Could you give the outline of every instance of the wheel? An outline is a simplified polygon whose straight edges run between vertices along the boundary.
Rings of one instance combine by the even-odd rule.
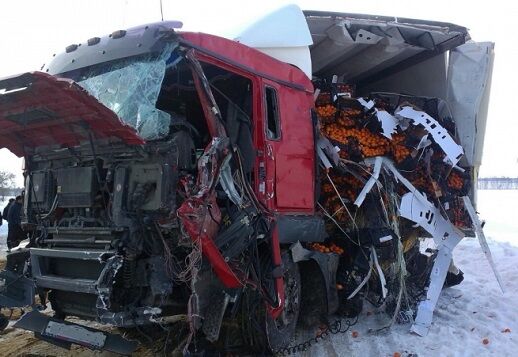
[[[240,312],[233,323],[226,326],[226,346],[236,346],[236,350],[241,349],[240,353],[249,353],[255,355],[269,355],[273,352],[289,345],[293,337],[296,327],[299,314],[301,298],[301,280],[298,265],[294,263],[289,252],[285,252],[282,259],[283,265],[285,297],[285,305],[282,313],[277,319],[273,319],[268,313],[265,298],[255,289],[245,288],[240,302]],[[262,278],[263,288],[271,296],[275,295],[273,272],[274,267],[271,261],[270,248],[260,251],[260,267]],[[236,326],[237,330],[230,327]]]
[[[267,312],[266,316],[265,327],[266,336],[270,349],[274,351],[289,345],[294,335],[299,315],[301,296],[301,279],[298,265],[292,259],[290,253],[286,252],[283,256],[284,286],[285,294],[285,304],[282,313],[277,319],[273,319]]]

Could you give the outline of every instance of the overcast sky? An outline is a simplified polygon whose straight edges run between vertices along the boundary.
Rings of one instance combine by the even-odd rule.
[[[481,176],[518,176],[518,120],[514,112],[514,101],[518,100],[515,93],[518,86],[518,48],[514,26],[518,18],[518,1],[496,1],[440,0],[426,1],[412,0],[328,1],[324,0],[302,1],[266,0],[242,1],[181,1],[163,0],[164,20],[181,20],[184,24],[184,29],[230,36],[254,19],[285,4],[298,3],[302,9],[398,16],[455,23],[469,28],[474,41],[496,41],[496,54],[488,121]],[[150,22],[160,21],[160,2],[156,0],[91,0],[87,1],[67,0],[18,0],[0,2],[0,77],[38,69],[55,53],[62,52],[67,45],[84,41],[90,37],[106,35],[116,30]],[[20,174],[21,161],[3,148],[0,152],[0,170],[9,170]]]

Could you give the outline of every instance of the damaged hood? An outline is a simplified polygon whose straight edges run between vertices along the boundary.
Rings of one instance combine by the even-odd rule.
[[[32,72],[6,78],[0,80],[0,148],[6,148],[18,156],[24,156],[28,150],[44,146],[73,147],[89,139],[90,133],[95,138],[103,138],[119,140],[132,145],[138,145],[146,143],[135,131],[132,127],[122,122],[114,112],[102,104],[74,81],[49,75],[41,72]]]

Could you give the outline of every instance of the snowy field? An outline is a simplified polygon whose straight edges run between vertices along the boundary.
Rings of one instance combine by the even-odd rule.
[[[387,324],[387,315],[376,313],[368,308],[363,311],[358,323],[352,329],[357,337],[353,338],[351,333],[332,336],[330,340],[319,343],[302,356],[399,356],[487,356],[518,356],[518,190],[510,191],[480,190],[477,209],[482,219],[486,220],[485,231],[498,270],[504,282],[505,294],[502,294],[484,255],[481,250],[477,239],[464,239],[454,251],[455,262],[464,272],[465,279],[460,285],[444,290],[439,301],[434,317],[434,322],[427,337],[422,337],[409,333],[410,324],[394,325],[389,331],[382,333],[371,332]]]
[[[395,325],[384,332],[373,332],[388,323],[387,316],[367,307],[363,311],[358,324],[345,334],[333,336],[327,340],[321,342],[301,355],[305,357],[314,356],[405,356],[409,357],[442,356],[518,356],[518,191],[486,191],[479,191],[478,210],[482,219],[486,221],[485,229],[495,262],[504,282],[506,293],[502,294],[476,239],[464,239],[454,252],[455,262],[465,272],[465,280],[458,286],[444,290],[438,304],[430,332],[427,337],[420,337],[409,333],[410,324]],[[91,352],[76,348],[71,353],[34,339],[30,333],[13,331],[0,337],[0,355],[10,355],[55,356],[76,355],[89,356]],[[0,228],[0,249],[5,250],[6,225]],[[303,340],[314,335],[315,331],[298,332],[298,339]],[[15,341],[20,342],[18,347],[14,346]],[[113,356],[104,352],[102,356]],[[4,207],[6,203],[1,203],[0,207]]]

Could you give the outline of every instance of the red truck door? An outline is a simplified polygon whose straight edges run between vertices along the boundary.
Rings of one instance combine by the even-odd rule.
[[[263,80],[263,104],[266,168],[266,194],[269,201],[273,200],[275,211],[312,214],[314,211],[315,181],[314,131],[311,119],[312,95],[304,91],[284,86],[270,80]]]

